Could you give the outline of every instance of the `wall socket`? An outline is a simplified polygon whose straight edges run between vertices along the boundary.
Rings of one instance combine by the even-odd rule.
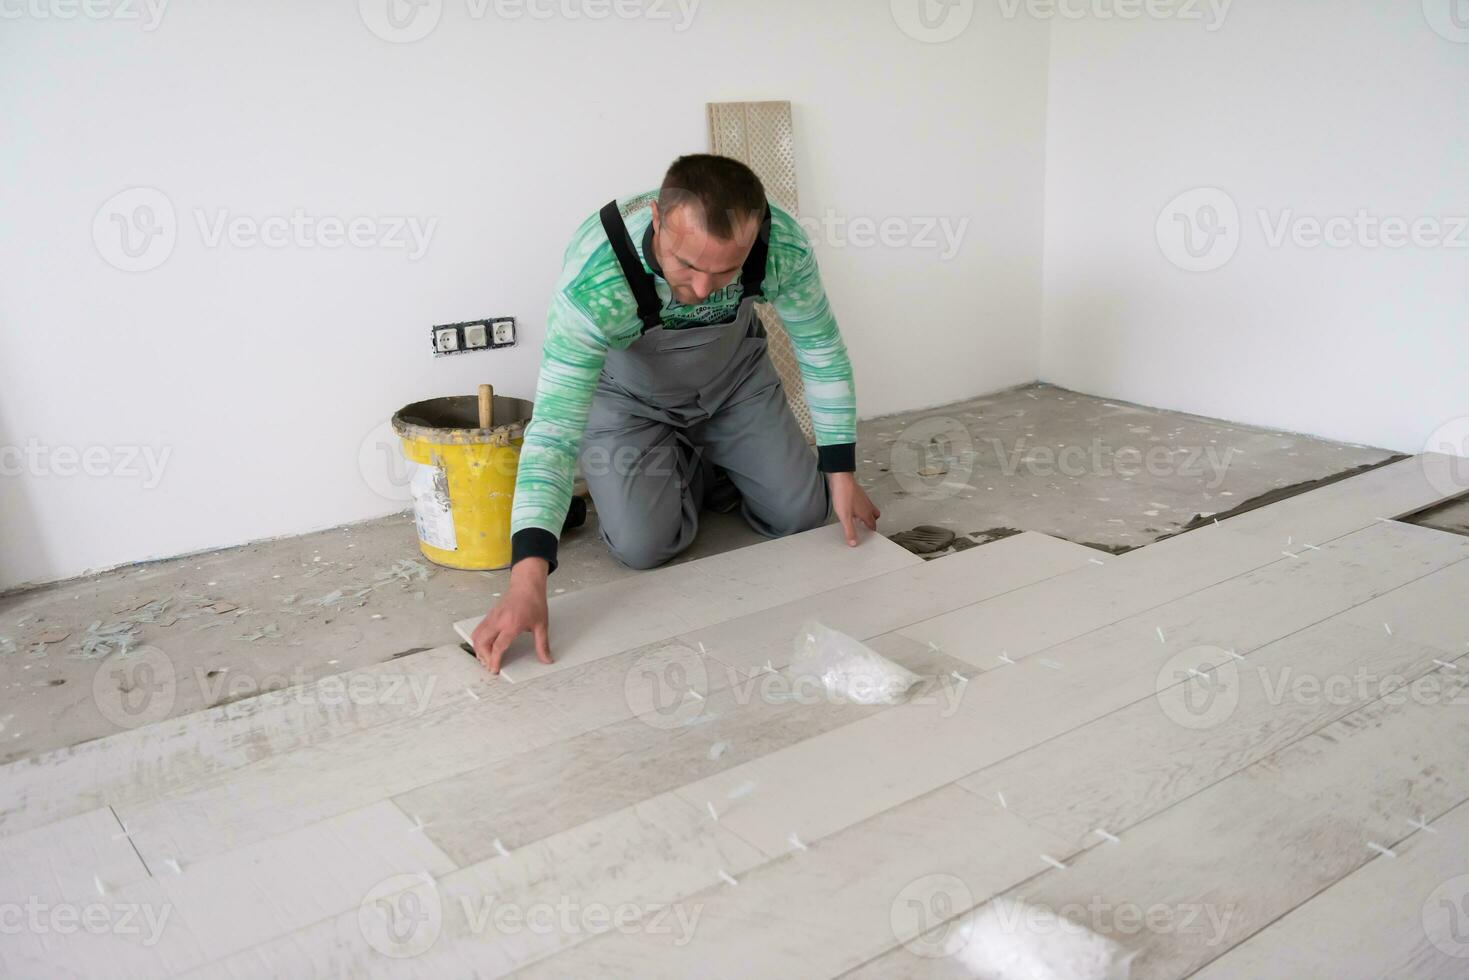
[[[438,325],[431,328],[432,348],[435,356],[440,356],[513,346],[516,342],[516,320],[512,317],[497,317],[451,324]]]

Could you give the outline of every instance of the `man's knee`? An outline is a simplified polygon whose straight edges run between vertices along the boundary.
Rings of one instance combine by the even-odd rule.
[[[824,480],[820,478],[817,486],[811,491],[788,499],[775,508],[773,512],[767,515],[764,522],[769,529],[768,533],[774,537],[782,537],[816,528],[825,524],[829,514],[829,499]]]
[[[610,552],[620,563],[629,568],[637,570],[649,570],[663,565],[679,554],[683,550],[673,546],[662,545],[646,538],[635,538],[621,544],[607,541]]]

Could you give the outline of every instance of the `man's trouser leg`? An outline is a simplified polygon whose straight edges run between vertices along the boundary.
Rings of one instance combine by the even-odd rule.
[[[618,561],[632,568],[647,569],[663,564],[687,548],[696,535],[704,479],[687,436],[668,423],[629,414],[621,417],[620,424],[589,428],[582,444],[581,467],[598,514],[602,537]]]
[[[785,536],[822,525],[830,513],[829,489],[817,465],[817,459],[791,411],[773,364],[763,357],[759,366],[710,418],[691,429],[692,440],[701,445],[705,461],[724,468],[743,497],[742,513],[750,526],[767,537]]]

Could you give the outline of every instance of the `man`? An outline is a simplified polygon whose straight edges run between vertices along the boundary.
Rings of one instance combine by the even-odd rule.
[[[720,468],[739,493],[744,519],[763,535],[777,537],[820,526],[834,510],[848,545],[856,546],[859,523],[874,531],[879,513],[855,479],[855,397],[850,362],[825,296],[809,240],[791,214],[769,205],[758,177],[741,162],[719,156],[693,155],[675,160],[658,192],[610,204],[583,223],[565,254],[564,269],[551,305],[533,419],[526,428],[512,510],[512,566],[509,589],[472,634],[476,655],[496,674],[506,649],[519,634],[532,632],[539,660],[551,663],[546,590],[570,501],[578,457],[599,517],[602,536],[617,559],[633,568],[653,568],[685,550],[695,536],[700,508]],[[787,328],[802,373],[819,449],[811,454],[766,351],[765,332],[753,308],[760,296],[772,302]]]

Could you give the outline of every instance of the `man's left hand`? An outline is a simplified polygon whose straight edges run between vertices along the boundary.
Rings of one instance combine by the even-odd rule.
[[[858,543],[857,527],[859,523],[876,533],[880,512],[872,502],[857,481],[854,473],[831,473],[827,475],[830,489],[833,510],[840,523],[848,545],[855,547]]]

